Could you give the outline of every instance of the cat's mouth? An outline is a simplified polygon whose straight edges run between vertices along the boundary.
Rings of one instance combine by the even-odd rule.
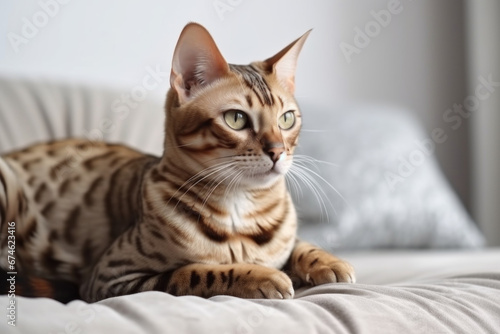
[[[240,183],[246,187],[258,187],[269,186],[269,185],[285,175],[291,165],[291,159],[287,159],[287,155],[284,155],[274,162],[268,157],[262,156],[258,159],[254,160],[250,163],[246,161],[233,170],[229,171],[229,175],[231,175],[238,181],[234,181],[232,176],[227,176],[227,182],[230,184]]]
[[[268,175],[274,174],[278,174],[274,169],[270,169],[270,170],[263,172],[256,173],[252,173],[252,176],[256,178],[270,176]]]
[[[271,163],[264,168],[257,170],[253,170],[247,174],[251,178],[256,180],[260,180],[264,179],[269,180],[281,176],[285,175],[288,170],[288,164],[284,161],[277,161],[275,164]]]

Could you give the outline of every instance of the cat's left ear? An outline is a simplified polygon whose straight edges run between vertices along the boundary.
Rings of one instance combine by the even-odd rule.
[[[170,79],[171,87],[177,91],[180,103],[182,104],[190,100],[193,96],[194,91],[204,87],[224,76],[229,72],[229,67],[218,49],[216,44],[207,30],[202,26],[196,23],[189,23],[182,31],[175,49],[172,63],[172,67]]]
[[[265,66],[267,67],[269,71],[275,74],[279,81],[283,86],[286,89],[292,94],[294,94],[295,88],[295,75],[298,57],[301,50],[306,40],[312,29],[311,29],[299,38],[272,57],[264,61]]]

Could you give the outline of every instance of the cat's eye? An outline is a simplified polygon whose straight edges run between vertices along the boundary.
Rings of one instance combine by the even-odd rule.
[[[241,111],[237,110],[230,110],[224,113],[224,115],[225,122],[226,122],[228,126],[235,130],[240,130],[246,127],[248,123],[248,118],[247,114]]]
[[[278,123],[279,127],[284,130],[287,130],[294,126],[295,122],[295,114],[292,112],[294,111],[289,111],[285,113],[279,118]]]

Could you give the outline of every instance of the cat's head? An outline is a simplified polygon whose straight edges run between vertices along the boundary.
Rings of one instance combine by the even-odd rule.
[[[309,33],[308,32],[275,55],[263,61],[255,62],[249,65],[233,65],[226,62],[207,30],[198,24],[190,23],[185,27],[180,36],[174,54],[170,80],[171,84],[166,107],[167,111],[165,157],[176,161],[193,175],[198,174],[215,182],[249,187],[268,187],[285,175],[291,165],[301,126],[301,115],[294,97],[295,84],[294,79],[298,55]]]

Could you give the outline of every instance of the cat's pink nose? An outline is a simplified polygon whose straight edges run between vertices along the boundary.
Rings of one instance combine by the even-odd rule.
[[[279,146],[277,147],[272,147],[267,150],[267,153],[270,157],[273,162],[276,163],[281,157],[285,152],[285,148],[283,146]]]

